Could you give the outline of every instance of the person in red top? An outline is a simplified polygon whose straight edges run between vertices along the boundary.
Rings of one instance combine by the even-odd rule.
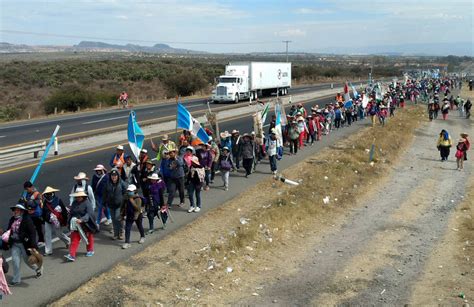
[[[126,92],[122,92],[119,97],[119,101],[123,106],[125,108],[129,107],[128,106],[128,94]]]

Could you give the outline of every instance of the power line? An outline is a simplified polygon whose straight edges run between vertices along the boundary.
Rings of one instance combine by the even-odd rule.
[[[0,32],[4,33],[26,35],[32,35],[46,37],[70,38],[83,39],[88,39],[106,41],[134,42],[139,43],[151,43],[155,44],[159,43],[170,44],[195,45],[244,45],[277,44],[281,41],[273,41],[251,42],[203,42],[181,41],[160,41],[142,40],[136,39],[114,38],[110,38],[90,36],[72,35],[68,35],[48,33],[34,32],[14,30],[0,29]]]

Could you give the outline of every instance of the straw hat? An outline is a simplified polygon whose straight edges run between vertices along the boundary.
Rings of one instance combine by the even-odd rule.
[[[30,252],[30,256],[28,258],[28,263],[31,265],[37,264],[38,267],[42,267],[43,261],[43,256],[34,248],[29,248],[28,251]]]
[[[463,138],[469,137],[467,136],[470,136],[466,133],[464,132],[459,135]]]
[[[162,141],[166,141],[169,140],[169,136],[166,134],[162,136]]]
[[[88,196],[83,189],[77,189],[75,193],[70,194],[70,197],[88,197]]]
[[[103,166],[105,165],[99,164],[94,168],[94,171],[100,170],[107,171],[107,169]]]
[[[193,156],[191,160],[192,162],[193,163],[197,165],[200,165],[199,160],[199,158],[197,156]]]
[[[220,137],[222,138],[226,138],[232,135],[227,131],[223,131],[225,132],[220,133]]]
[[[231,134],[238,134],[239,132],[239,131],[235,129],[233,130],[232,130]]]
[[[151,159],[147,159],[145,162],[145,164],[149,164],[154,165],[154,163]]]
[[[123,152],[124,148],[122,145],[119,145],[115,148],[118,150],[122,150]]]
[[[74,176],[74,179],[77,180],[87,180],[89,179],[85,173],[83,172],[79,172],[78,175]]]
[[[147,153],[147,149],[143,149],[145,148],[141,149],[142,154],[143,153]]]
[[[153,180],[158,180],[160,179],[158,175],[159,174],[154,173],[152,174],[146,178]]]
[[[26,210],[26,209],[23,205],[19,204],[17,204],[15,205],[10,207],[11,210],[13,210],[17,208],[22,210]]]
[[[224,152],[224,150],[229,151],[230,151],[228,147],[226,146],[225,145],[222,149]]]
[[[137,187],[133,184],[131,184],[127,187],[127,191],[131,192],[135,192],[137,189]]]
[[[61,190],[57,189],[53,188],[54,187],[47,186],[43,192],[42,194],[46,194],[51,193],[58,192]]]
[[[187,146],[185,150],[190,150],[188,151],[194,152],[194,150],[195,152],[194,147],[190,146]]]

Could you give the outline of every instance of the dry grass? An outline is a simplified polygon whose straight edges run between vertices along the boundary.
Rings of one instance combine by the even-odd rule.
[[[297,164],[283,172],[289,178],[302,178],[302,183],[297,187],[290,187],[269,179],[244,192],[237,198],[212,211],[158,243],[152,245],[126,262],[118,265],[108,272],[96,278],[53,304],[57,306],[70,305],[142,305],[157,303],[174,304],[193,303],[214,305],[235,302],[244,292],[248,295],[255,283],[263,282],[268,271],[284,269],[294,259],[283,259],[291,251],[299,248],[304,236],[311,232],[317,237],[320,230],[327,228],[355,206],[354,199],[361,198],[381,180],[404,149],[410,146],[414,129],[424,120],[422,108],[411,107],[398,113],[385,127],[365,128],[333,146],[325,149],[316,155]],[[374,165],[370,165],[368,151],[375,137],[376,151]],[[322,198],[330,196],[330,203],[324,206]],[[228,267],[234,269],[232,274],[225,272]],[[243,224],[238,220],[243,218],[248,222]]]

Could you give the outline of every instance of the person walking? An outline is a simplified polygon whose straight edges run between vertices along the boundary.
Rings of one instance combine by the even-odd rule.
[[[121,215],[125,222],[125,242],[122,246],[122,249],[126,249],[130,247],[130,239],[131,229],[134,223],[136,224],[140,234],[139,244],[143,244],[145,241],[145,235],[142,223],[143,222],[142,207],[142,199],[137,193],[137,188],[134,184],[130,184],[127,188],[127,195],[124,200],[121,210]]]
[[[287,134],[288,134],[288,138],[290,150],[290,155],[297,154],[298,150],[298,147],[299,133],[296,121],[291,121]]]
[[[188,210],[189,213],[194,212],[199,212],[201,209],[201,190],[204,182],[205,172],[204,166],[200,165],[199,159],[196,155],[192,158],[192,162],[190,170],[187,175],[188,194],[190,202],[190,207]]]
[[[472,107],[472,103],[471,103],[470,99],[467,99],[465,105],[464,103],[464,108],[466,116],[466,119],[469,119],[471,114],[470,111]]]
[[[464,162],[465,155],[468,149],[468,145],[466,143],[466,139],[465,139],[461,137],[458,142],[457,146],[456,147],[456,151],[455,155],[457,164],[457,170],[461,171],[463,170]]]
[[[148,175],[148,185],[149,195],[146,200],[148,204],[147,209],[147,216],[149,224],[149,229],[147,233],[151,235],[154,231],[154,218],[156,217],[160,218],[165,229],[168,216],[168,209],[164,201],[164,191],[166,187],[164,181],[155,173]]]
[[[231,147],[229,147],[231,150],[233,160],[236,166],[236,169],[239,169],[240,167],[239,151],[240,147],[241,140],[240,133],[239,131],[234,129],[231,133]]]
[[[442,162],[447,161],[448,158],[450,153],[450,149],[452,146],[452,141],[450,136],[448,132],[444,129],[440,132],[439,137],[437,143],[437,147],[440,153],[441,159]]]
[[[26,207],[37,232],[38,244],[40,247],[44,245],[45,239],[44,241],[43,223],[42,214],[43,206],[41,198],[41,194],[34,186],[30,181],[26,181],[23,186],[26,194],[24,200]]]
[[[17,205],[10,207],[13,216],[10,218],[7,229],[8,240],[8,245],[10,249],[12,258],[13,276],[10,286],[14,286],[21,283],[21,261],[23,260],[31,269],[35,271],[37,279],[43,275],[43,266],[36,264],[30,264],[29,257],[32,253],[37,251],[36,229],[30,215],[22,204],[17,204]]]
[[[450,107],[449,102],[449,100],[445,99],[441,108],[441,109],[443,120],[447,120]]]
[[[53,247],[52,242],[53,236],[58,237],[69,249],[70,239],[66,233],[67,229],[66,229],[68,217],[68,211],[62,200],[56,194],[59,190],[49,186],[48,185],[42,193],[43,207],[43,219],[45,223],[45,248],[44,257],[53,254]]]
[[[266,142],[266,147],[268,158],[269,159],[271,172],[275,175],[277,172],[277,144],[276,131],[277,130],[273,129]]]
[[[69,254],[65,255],[66,260],[73,263],[76,259],[76,254],[81,240],[85,241],[87,250],[86,257],[92,257],[94,254],[94,235],[98,230],[94,215],[93,207],[86,193],[82,190],[78,190],[74,193],[70,195],[74,198],[70,211],[68,223],[71,233],[70,237],[71,241],[69,250]]]
[[[179,193],[180,202],[179,206],[183,206],[185,198],[184,185],[185,176],[184,169],[184,163],[182,158],[178,156],[176,150],[170,150],[169,153],[169,158],[168,163],[165,167],[169,170],[169,183],[167,183],[168,193],[167,205],[168,207],[172,205],[177,189]]]
[[[71,190],[71,195],[75,193],[78,190],[83,190],[88,196],[88,198],[92,205],[94,210],[95,210],[96,202],[93,189],[87,182],[89,179],[85,173],[84,172],[80,172],[75,176],[73,177],[76,182],[76,183]],[[70,197],[69,201],[69,205],[71,206],[74,199],[73,197]]]
[[[223,182],[223,186],[225,191],[228,191],[229,185],[229,180],[230,170],[235,169],[233,161],[229,148],[225,146],[225,147],[222,148],[218,163],[218,167],[221,173],[222,178]]]
[[[103,221],[105,225],[110,225],[112,222],[110,214],[110,209],[104,206],[103,195],[103,191],[105,186],[109,180],[108,173],[107,175],[107,170],[102,164],[98,164],[94,169],[95,173],[92,178],[91,185],[93,192],[97,209],[98,207],[97,216],[97,220],[96,222],[99,226]],[[104,220],[101,219],[104,214]]]
[[[109,175],[109,179],[106,184],[103,193],[103,200],[105,205],[109,208],[112,220],[113,230],[113,239],[122,240],[122,235],[123,227],[120,214],[120,210],[123,203],[123,200],[126,193],[127,185],[120,177],[118,170],[114,168],[110,171]]]
[[[253,165],[253,161],[255,157],[255,144],[248,133],[245,133],[242,137],[242,141],[240,145],[239,152],[239,158],[242,160],[243,166],[245,170],[245,176],[246,178],[251,174]],[[299,138],[299,134],[298,132],[298,136]]]

